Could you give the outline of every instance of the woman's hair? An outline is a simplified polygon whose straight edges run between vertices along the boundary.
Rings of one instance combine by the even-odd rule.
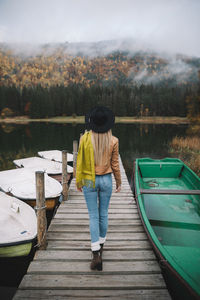
[[[106,157],[108,160],[110,148],[112,135],[112,131],[110,130],[105,133],[97,133],[93,131],[92,132],[92,142],[94,151],[94,155],[95,165],[101,165],[103,161],[103,157],[107,156]]]

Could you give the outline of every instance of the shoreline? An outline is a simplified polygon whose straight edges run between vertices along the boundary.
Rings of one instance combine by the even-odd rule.
[[[188,124],[191,122],[185,117],[161,117],[157,116],[159,117],[139,117],[141,118],[135,117],[115,117],[115,123],[130,124],[136,123],[151,124]],[[67,117],[55,117],[51,118],[31,119],[29,118],[24,116],[20,116],[18,117],[0,119],[0,123],[3,124],[28,124],[32,122],[36,122],[57,123],[67,123],[84,124],[85,122],[85,117],[83,116],[71,117],[73,116]]]

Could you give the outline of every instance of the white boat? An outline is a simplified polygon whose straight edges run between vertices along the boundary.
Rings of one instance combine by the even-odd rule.
[[[48,151],[42,151],[38,152],[38,155],[43,158],[59,162],[62,162],[62,151],[58,150],[50,150]],[[72,162],[73,160],[73,154],[69,153],[67,153],[67,160],[68,162]]]
[[[2,192],[0,192],[0,257],[15,257],[28,255],[30,252],[37,235],[37,220],[36,215],[34,209],[22,201],[14,197],[9,196]]]
[[[26,158],[15,160],[13,161],[16,166],[19,167],[29,168],[35,171],[43,171],[50,175],[53,175],[62,174],[62,163],[56,161],[48,160],[50,159],[45,159],[38,157],[28,157],[30,158]],[[67,165],[67,173],[73,173],[73,169],[71,166]]]
[[[18,169],[13,169],[0,172],[0,189],[4,192],[23,200],[29,204],[33,207],[36,206],[36,187],[35,172],[33,169],[25,168],[16,168]],[[47,209],[53,209],[56,205],[62,192],[62,185],[56,180],[52,178],[45,173],[44,176],[45,189],[45,193],[46,205]]]

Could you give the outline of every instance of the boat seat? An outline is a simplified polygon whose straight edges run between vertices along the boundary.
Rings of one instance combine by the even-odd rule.
[[[179,162],[141,162],[140,161],[139,166],[140,173],[143,178],[148,177],[152,177],[157,178],[155,177],[164,178],[171,178],[171,177],[175,178],[179,177],[183,168],[183,163]]]
[[[169,221],[157,220],[153,219],[149,219],[149,223],[150,222],[152,226],[159,226],[164,227],[177,228],[184,229],[195,230],[199,231],[200,229],[200,223],[189,223],[185,222]]]

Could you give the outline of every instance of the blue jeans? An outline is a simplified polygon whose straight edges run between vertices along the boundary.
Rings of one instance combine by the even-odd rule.
[[[103,175],[96,175],[95,184],[95,188],[88,187],[84,186],[83,189],[84,195],[86,202],[88,210],[90,223],[91,247],[92,251],[96,251],[100,249],[100,244],[103,244],[105,242],[108,225],[108,209],[111,196],[112,192],[112,178],[111,173]]]

